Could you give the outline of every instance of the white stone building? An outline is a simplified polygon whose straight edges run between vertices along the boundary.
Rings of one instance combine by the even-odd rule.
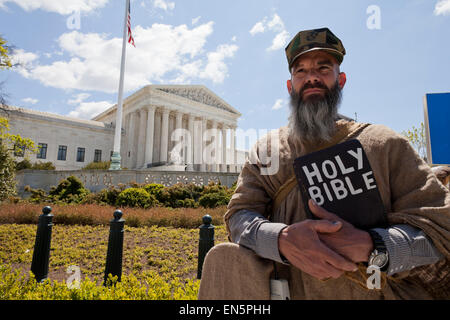
[[[236,133],[237,121],[241,114],[218,96],[202,85],[147,85],[124,100],[121,143],[121,167],[136,170],[143,169],[153,171],[192,171],[215,172],[238,172],[245,160],[246,152],[242,150],[236,150]],[[10,122],[10,132],[32,139],[40,147],[40,154],[28,156],[31,161],[52,162],[58,170],[74,170],[82,168],[91,162],[110,160],[113,149],[117,105],[89,120],[82,120],[48,113],[13,107],[6,107],[6,112]]]

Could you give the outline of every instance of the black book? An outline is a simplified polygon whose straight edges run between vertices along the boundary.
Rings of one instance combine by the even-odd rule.
[[[350,140],[325,149],[305,155],[295,159],[293,166],[302,195],[306,211],[312,219],[314,216],[309,209],[308,202],[311,198],[328,211],[333,213],[360,229],[368,229],[378,227],[385,227],[387,223],[386,213],[372,169],[362,145],[358,140]]]

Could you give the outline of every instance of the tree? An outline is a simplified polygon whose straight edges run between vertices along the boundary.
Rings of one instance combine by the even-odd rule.
[[[28,151],[35,153],[37,152],[34,142],[31,139],[22,137],[18,134],[14,135],[9,133],[9,120],[4,117],[0,117],[0,201],[4,200],[16,192],[15,172],[15,163],[13,158],[13,154],[20,154],[26,157]],[[10,56],[11,52],[11,47],[7,45],[6,41],[0,35],[0,70],[9,69],[13,67]],[[5,103],[4,95],[1,89],[1,83],[0,85],[0,108],[7,103]]]
[[[425,127],[423,122],[421,122],[420,127],[421,128],[417,128],[414,126],[410,129],[406,131],[401,132],[409,141],[418,153],[420,157],[426,161],[427,159],[427,144],[425,134]]]
[[[7,45],[7,43],[5,39],[1,36],[0,37],[0,69],[8,69],[12,67],[12,62],[10,57],[11,51],[11,47]]]
[[[11,47],[7,45],[7,43],[5,39],[0,35],[0,71],[4,70],[5,69],[9,69],[13,67],[10,56],[11,54]],[[3,110],[4,112],[3,106],[6,105],[6,96],[7,96],[3,89],[4,83],[4,81],[0,81],[0,111]]]
[[[1,143],[0,146],[0,202],[4,200],[10,196],[15,194],[16,191],[15,186],[15,164],[12,158],[7,151],[3,143]]]
[[[33,141],[28,138],[24,138],[19,135],[14,135],[9,133],[9,120],[0,116],[0,201],[4,200],[16,193],[16,186],[15,175],[16,165],[13,156],[14,153],[23,153],[24,157],[26,157],[28,152],[36,153],[37,150]]]
[[[0,34],[0,71],[2,70],[9,69],[17,65],[12,63],[11,55],[13,50],[13,48],[7,44],[7,42]],[[4,105],[6,105],[6,98],[7,94],[3,91],[4,81],[0,82],[0,108]]]

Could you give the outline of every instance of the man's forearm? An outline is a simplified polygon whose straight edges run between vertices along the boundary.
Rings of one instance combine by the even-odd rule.
[[[399,224],[386,229],[375,228],[373,230],[379,233],[385,243],[389,256],[389,263],[387,271],[388,276],[396,273],[413,269],[416,267],[435,263],[444,257],[435,247],[430,239],[425,235],[423,231],[406,224]]]
[[[377,228],[373,229],[381,235],[387,248],[389,256],[389,263],[387,274],[392,275],[399,272],[410,270],[416,267],[434,263],[438,261],[443,257],[425,234],[421,230],[408,225],[395,225],[386,229]],[[280,223],[272,223],[259,213],[248,210],[241,210],[233,215],[229,221],[229,227],[231,231],[231,240],[236,243],[253,250],[259,256],[279,262],[286,263],[280,255],[278,244],[278,239],[279,233],[288,225]]]
[[[281,231],[288,226],[286,224],[270,222],[267,218],[256,212],[248,210],[242,210],[235,213],[229,220],[229,227],[231,231],[231,240],[236,243],[252,250],[259,256],[282,263],[284,262],[280,255],[278,245],[278,238]]]

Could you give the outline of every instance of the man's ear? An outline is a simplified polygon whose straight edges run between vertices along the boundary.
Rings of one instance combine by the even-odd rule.
[[[287,87],[289,94],[291,94],[292,88],[292,83],[290,79],[288,80],[287,81]]]
[[[339,73],[338,80],[340,88],[343,89],[345,85],[346,81],[346,74],[344,72],[340,72],[342,73]]]

